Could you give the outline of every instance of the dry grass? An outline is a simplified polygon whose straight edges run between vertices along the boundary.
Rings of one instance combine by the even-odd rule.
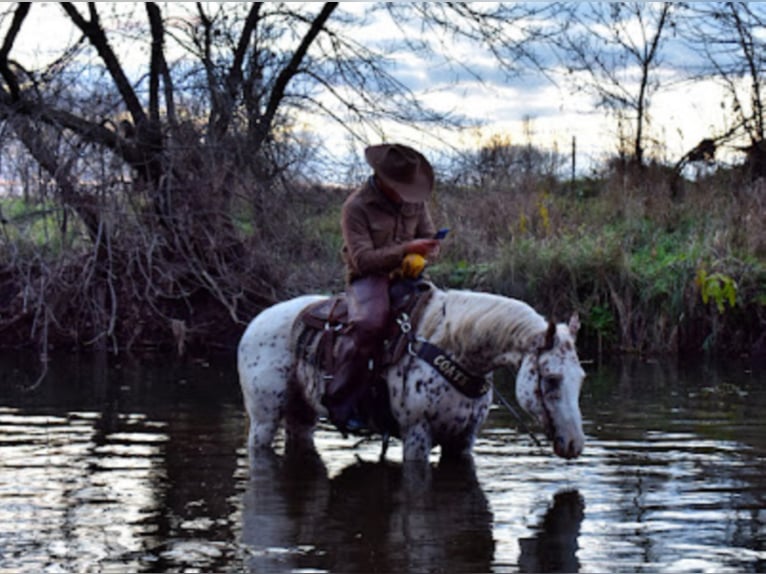
[[[617,173],[591,187],[587,198],[565,189],[554,190],[543,188],[523,193],[514,190],[446,191],[442,202],[461,215],[456,218],[460,239],[472,241],[449,251],[435,271],[439,281],[448,284],[467,282],[469,286],[488,289],[524,299],[546,313],[564,320],[571,311],[578,310],[584,319],[584,344],[599,348],[645,353],[749,353],[766,328],[766,192],[762,184],[741,183],[730,173],[694,184],[687,182],[682,195],[674,200],[666,174],[649,170],[637,177]],[[737,288],[733,306],[724,292],[728,285]],[[462,268],[462,274],[449,271]]]
[[[430,206],[438,227],[451,227],[439,260],[430,267],[431,278],[439,285],[497,292],[525,300],[546,315],[564,320],[577,309],[584,323],[580,344],[595,349],[649,353],[749,352],[766,327],[766,185],[743,184],[733,173],[722,173],[694,184],[687,182],[675,199],[666,172],[649,170],[639,175],[614,173],[600,180],[580,181],[575,190],[545,182],[501,189],[438,188]],[[336,292],[343,288],[339,212],[347,191],[306,186],[278,186],[267,193],[241,182],[230,190],[229,217],[219,204],[197,204],[174,234],[162,233],[149,215],[135,206],[121,206],[108,219],[120,225],[109,241],[95,246],[78,238],[78,229],[70,223],[65,237],[60,232],[61,222],[52,217],[43,233],[38,219],[34,233],[20,233],[21,226],[6,225],[1,236],[0,294],[7,303],[0,314],[0,342],[6,345],[142,348],[232,347],[253,314],[271,302],[307,292]],[[733,306],[724,290],[737,286]]]

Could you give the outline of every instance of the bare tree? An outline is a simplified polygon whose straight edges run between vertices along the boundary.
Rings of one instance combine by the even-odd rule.
[[[614,113],[621,120],[627,120],[629,126],[622,125],[620,129],[630,129],[632,144],[630,159],[642,166],[645,160],[646,136],[651,97],[662,86],[657,72],[662,62],[662,49],[670,31],[675,25],[672,17],[677,7],[671,2],[614,2],[610,3],[583,3],[571,8],[570,16],[572,23],[567,34],[563,35],[559,45],[562,52],[562,61],[574,79],[576,89],[583,89],[598,96],[598,105]]]
[[[464,185],[477,186],[482,189],[495,189],[509,192],[529,192],[542,184],[549,184],[556,179],[556,175],[560,172],[563,162],[562,156],[555,151],[546,150],[533,145],[531,138],[525,144],[514,144],[508,135],[495,134],[476,151],[467,151],[458,155],[450,171],[452,180],[456,183]]]
[[[63,3],[45,6],[28,3],[9,4],[0,17],[5,33],[0,49],[0,119],[54,184],[52,200],[65,212],[76,215],[68,230],[84,229],[87,241],[55,264],[43,260],[23,277],[46,276],[34,289],[36,305],[27,298],[10,320],[42,321],[79,340],[134,339],[142,336],[118,320],[130,313],[174,325],[173,333],[204,333],[193,307],[206,299],[220,305],[235,324],[246,320],[255,308],[278,298],[285,275],[269,263],[276,244],[301,235],[276,214],[274,205],[289,200],[274,193],[279,176],[299,164],[307,149],[295,119],[301,111],[320,115],[345,127],[358,142],[385,136],[387,121],[422,126],[460,124],[460,114],[428,108],[418,96],[415,86],[399,79],[392,55],[402,50],[436,57],[462,74],[467,70],[446,51],[449,39],[480,44],[500,59],[508,74],[533,62],[532,40],[544,37],[547,9],[534,6],[444,4],[374,4],[359,12],[331,3],[128,3]],[[25,62],[15,46],[32,10],[59,10],[76,32],[70,45],[45,64]],[[377,19],[395,24],[388,43],[373,43],[354,34],[355,29]],[[84,278],[73,295],[62,290],[73,283],[53,280],[67,263]],[[407,31],[419,26],[442,38],[440,42],[414,41]],[[251,216],[256,229],[249,236],[238,231],[243,210]]]
[[[766,50],[766,6],[756,2],[706,2],[702,3],[691,3],[683,31],[691,53],[700,55],[692,70],[692,77],[698,80],[709,78],[717,80],[724,86],[728,99],[727,105],[730,124],[725,133],[715,138],[720,142],[739,138],[747,142],[743,149],[746,153],[751,178],[766,177],[766,116],[764,96],[766,89],[766,73],[764,57]]]

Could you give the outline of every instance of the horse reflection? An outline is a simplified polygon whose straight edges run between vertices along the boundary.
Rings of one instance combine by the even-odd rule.
[[[347,467],[334,477],[329,477],[318,456],[280,457],[274,455],[261,460],[253,469],[244,500],[242,541],[250,555],[247,566],[251,571],[268,572],[302,569],[322,569],[337,572],[446,571],[490,571],[494,553],[492,526],[493,517],[472,465],[445,463],[425,469],[419,465],[358,462]]]
[[[558,492],[554,497],[552,506],[547,510],[541,524],[537,527],[538,531],[534,537],[520,540],[519,568],[521,572],[578,572],[580,565],[576,555],[580,528],[584,515],[584,501],[577,489]]]

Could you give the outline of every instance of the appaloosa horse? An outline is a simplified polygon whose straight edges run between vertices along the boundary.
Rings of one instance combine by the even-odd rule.
[[[427,460],[432,447],[440,445],[443,458],[469,455],[492,402],[492,371],[505,366],[517,369],[516,394],[519,404],[541,424],[557,455],[569,459],[579,456],[585,443],[578,401],[584,374],[575,349],[575,337],[580,324],[575,314],[566,325],[549,323],[526,303],[498,295],[460,290],[439,290],[432,287],[433,292],[410,336],[410,351],[380,373],[386,384],[391,411],[403,443],[403,460]],[[327,414],[321,403],[327,375],[317,361],[297,350],[297,342],[306,327],[295,319],[310,305],[324,298],[307,295],[271,306],[254,318],[241,339],[238,352],[240,382],[249,419],[248,449],[251,456],[270,448],[281,421],[285,421],[287,445],[313,448],[313,431],[318,417]],[[484,382],[478,393],[476,385],[468,395],[461,389],[461,378]],[[412,350],[429,347],[431,360]],[[411,327],[406,316],[398,320],[404,331]]]

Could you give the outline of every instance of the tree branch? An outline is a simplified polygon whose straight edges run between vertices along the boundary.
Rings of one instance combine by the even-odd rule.
[[[136,126],[147,118],[140,102],[116,55],[109,44],[106,34],[100,23],[98,14],[94,3],[88,3],[91,20],[87,21],[77,10],[74,4],[69,2],[62,2],[61,6],[73,22],[85,35],[99,54],[114,82]]]
[[[42,168],[52,176],[58,185],[63,202],[76,212],[84,224],[92,241],[96,238],[98,234],[100,216],[98,207],[82,200],[68,166],[62,165],[58,160],[56,154],[44,140],[39,129],[32,123],[28,117],[18,115],[8,118],[16,134]]]
[[[338,2],[327,2],[313,21],[309,29],[287,65],[280,72],[271,91],[266,110],[255,128],[254,146],[257,150],[265,140],[271,128],[273,120],[284,97],[287,85],[299,71],[302,62],[307,53],[309,48],[323,28],[333,12],[338,6]]]
[[[0,49],[0,73],[8,86],[11,95],[14,100],[18,100],[20,93],[18,82],[16,76],[11,70],[9,65],[8,58],[10,52],[21,28],[22,24],[30,10],[31,3],[18,3],[10,26]]]
[[[160,122],[159,103],[159,89],[162,64],[164,60],[163,51],[163,36],[164,30],[160,11],[156,3],[152,2],[148,2],[145,6],[150,25],[150,29],[152,38],[151,49],[149,81],[149,116],[153,122]]]
[[[237,93],[241,88],[244,76],[243,71],[244,60],[254,32],[259,22],[262,3],[258,2],[252,4],[245,21],[226,80],[225,88],[227,92],[222,103],[213,127],[215,134],[219,137],[225,133],[229,126],[234,110]]]

